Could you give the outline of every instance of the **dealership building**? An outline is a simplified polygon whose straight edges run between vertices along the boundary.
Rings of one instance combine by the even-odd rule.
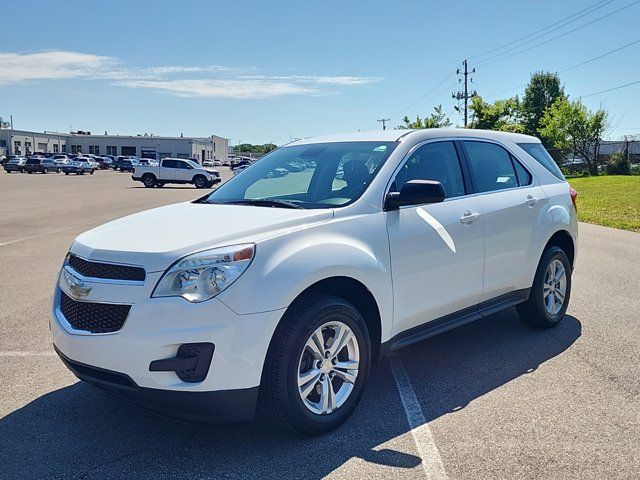
[[[11,155],[27,155],[39,153],[83,153],[116,156],[120,155],[159,159],[165,157],[188,158],[196,159],[200,162],[207,160],[227,160],[228,144],[228,139],[214,135],[207,137],[168,137],[149,134],[132,136],[123,135],[97,135],[81,131],[69,133],[47,132],[42,133],[4,128],[0,128],[0,154]]]

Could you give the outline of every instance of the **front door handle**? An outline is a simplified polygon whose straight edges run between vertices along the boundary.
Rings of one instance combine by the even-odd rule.
[[[477,220],[480,216],[481,215],[477,212],[473,212],[466,210],[460,220],[461,224],[469,224]]]
[[[527,207],[532,207],[537,203],[539,199],[538,198],[531,195],[527,195],[525,203]]]

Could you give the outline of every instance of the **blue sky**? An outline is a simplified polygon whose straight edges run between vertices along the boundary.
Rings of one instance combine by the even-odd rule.
[[[2,8],[3,27],[0,31],[0,115],[6,119],[12,114],[16,128],[65,131],[81,129],[101,133],[179,135],[221,135],[235,143],[287,142],[291,138],[338,132],[381,128],[376,119],[391,117],[391,126],[399,124],[403,115],[428,114],[434,105],[442,104],[454,123],[462,124],[450,94],[458,88],[455,71],[465,57],[476,70],[474,88],[488,99],[520,94],[531,72],[542,69],[560,71],[640,39],[640,2],[600,20],[596,19],[631,4],[633,0],[519,0],[438,2],[434,1],[331,1],[318,2],[196,1],[21,1],[5,2]],[[568,94],[574,98],[640,80],[640,41],[610,55],[560,74]],[[591,109],[602,105],[611,112],[611,138],[640,133],[640,84],[583,99]],[[592,6],[583,16],[552,32],[546,30],[500,50],[481,55]],[[547,40],[551,41],[523,53],[519,52]]]

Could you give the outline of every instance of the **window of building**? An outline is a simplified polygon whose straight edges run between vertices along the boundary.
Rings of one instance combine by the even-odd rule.
[[[47,152],[47,143],[37,143],[38,151],[39,152],[43,152],[43,153]]]
[[[106,147],[107,155],[109,155],[117,156],[117,146],[108,146]]]
[[[447,198],[465,195],[465,189],[461,167],[454,143],[449,141],[426,144],[416,150],[400,169],[392,187],[392,191],[399,191],[405,183],[411,180],[433,180],[438,181],[443,185]]]
[[[89,145],[89,154],[96,155],[100,155],[100,149],[98,145]]]
[[[64,153],[66,153],[67,149],[66,148],[66,144],[62,144],[61,148],[61,152]]]
[[[32,143],[29,141],[25,141],[25,154],[29,155],[31,153],[32,149]]]
[[[21,155],[21,141],[14,141],[14,151],[13,153],[17,155]]]
[[[121,154],[124,156],[135,156],[137,152],[136,151],[136,147],[134,146],[122,146],[121,149]]]
[[[56,142],[54,145],[53,143],[53,153],[59,153],[59,146]]]
[[[7,143],[6,140],[0,140],[0,147],[2,147],[6,148],[7,147]]]
[[[71,145],[71,153],[74,154],[78,154],[82,153],[82,149],[81,145]]]

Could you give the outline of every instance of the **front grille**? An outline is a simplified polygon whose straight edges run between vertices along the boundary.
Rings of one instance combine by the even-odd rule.
[[[71,267],[83,276],[97,278],[119,280],[140,281],[144,281],[146,276],[144,268],[139,267],[135,267],[123,265],[118,265],[89,261],[72,254],[69,254],[68,262]]]
[[[67,321],[74,329],[94,333],[110,333],[119,331],[122,327],[130,311],[131,305],[109,304],[85,302],[76,301],[61,291],[60,309]]]

